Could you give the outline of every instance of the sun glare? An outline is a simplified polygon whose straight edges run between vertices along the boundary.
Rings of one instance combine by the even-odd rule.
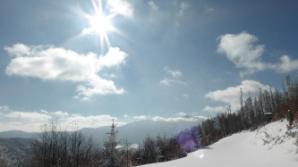
[[[90,15],[88,19],[91,31],[95,32],[96,33],[101,36],[106,36],[109,31],[113,31],[114,27],[112,26],[110,17],[106,16],[105,16],[102,14],[99,13],[97,14],[91,16]]]
[[[82,34],[94,34],[99,36],[101,45],[102,46],[106,44],[108,48],[109,46],[110,48],[110,41],[109,43],[108,33],[112,31],[116,31],[116,28],[113,26],[112,21],[114,15],[106,15],[103,13],[101,1],[92,1],[93,6],[94,10],[95,11],[93,15],[89,15],[87,14],[85,15],[87,20],[89,24],[87,28],[85,28],[82,32]]]

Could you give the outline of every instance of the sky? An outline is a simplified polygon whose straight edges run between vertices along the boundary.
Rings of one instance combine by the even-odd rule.
[[[54,120],[66,126],[75,125],[79,127],[96,127],[109,125],[114,118],[120,124],[143,120],[166,121],[192,121],[213,116],[228,109],[230,105],[233,112],[240,108],[239,97],[241,88],[245,96],[256,96],[259,90],[281,90],[285,76],[290,75],[295,78],[298,70],[298,32],[298,3],[290,0],[277,1],[267,0],[258,1],[230,0],[225,1],[215,0],[173,0],[169,1],[153,0],[66,0],[62,1],[54,0],[1,0],[0,7],[0,131],[12,130],[39,131],[43,123]]]

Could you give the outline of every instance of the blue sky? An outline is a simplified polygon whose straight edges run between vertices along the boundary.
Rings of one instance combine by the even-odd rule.
[[[297,32],[298,26],[298,3],[291,1],[247,1],[231,0],[227,1],[203,0],[175,0],[171,1],[151,0],[129,0],[91,1],[68,0],[62,1],[42,0],[38,1],[2,0],[0,6],[0,117],[2,130],[20,129],[25,130],[37,130],[40,124],[51,119],[58,119],[62,122],[75,122],[89,127],[107,125],[112,118],[122,123],[137,120],[152,119],[172,121],[187,120],[189,115],[195,118],[212,116],[225,109],[228,104],[236,111],[239,106],[239,93],[241,87],[246,95],[256,95],[258,90],[281,89],[284,76],[290,74],[296,77],[298,68],[297,46],[298,40]],[[95,17],[96,9],[101,4],[103,9],[100,13],[105,17],[112,16],[106,29],[98,31],[103,27],[103,22],[93,23],[89,19]],[[104,34],[109,39],[109,46],[103,38]],[[26,122],[27,128],[19,127]]]

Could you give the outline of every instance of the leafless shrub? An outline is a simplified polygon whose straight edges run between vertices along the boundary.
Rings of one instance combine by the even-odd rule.
[[[95,148],[91,139],[87,140],[80,132],[76,131],[72,132],[60,131],[57,130],[57,126],[51,123],[50,127],[46,128],[38,140],[35,141],[32,146],[33,152],[31,164],[32,167],[70,167],[68,166],[75,167],[93,167],[98,166],[100,159],[100,155],[99,157],[100,152]]]

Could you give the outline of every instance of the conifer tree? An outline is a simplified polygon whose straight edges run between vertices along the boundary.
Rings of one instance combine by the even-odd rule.
[[[118,150],[116,149],[117,143],[118,145],[116,138],[117,130],[116,132],[116,127],[114,121],[113,121],[110,132],[108,134],[108,139],[104,144],[104,148],[103,152],[104,158],[103,163],[103,167],[119,167],[121,166],[120,162],[120,158]]]

